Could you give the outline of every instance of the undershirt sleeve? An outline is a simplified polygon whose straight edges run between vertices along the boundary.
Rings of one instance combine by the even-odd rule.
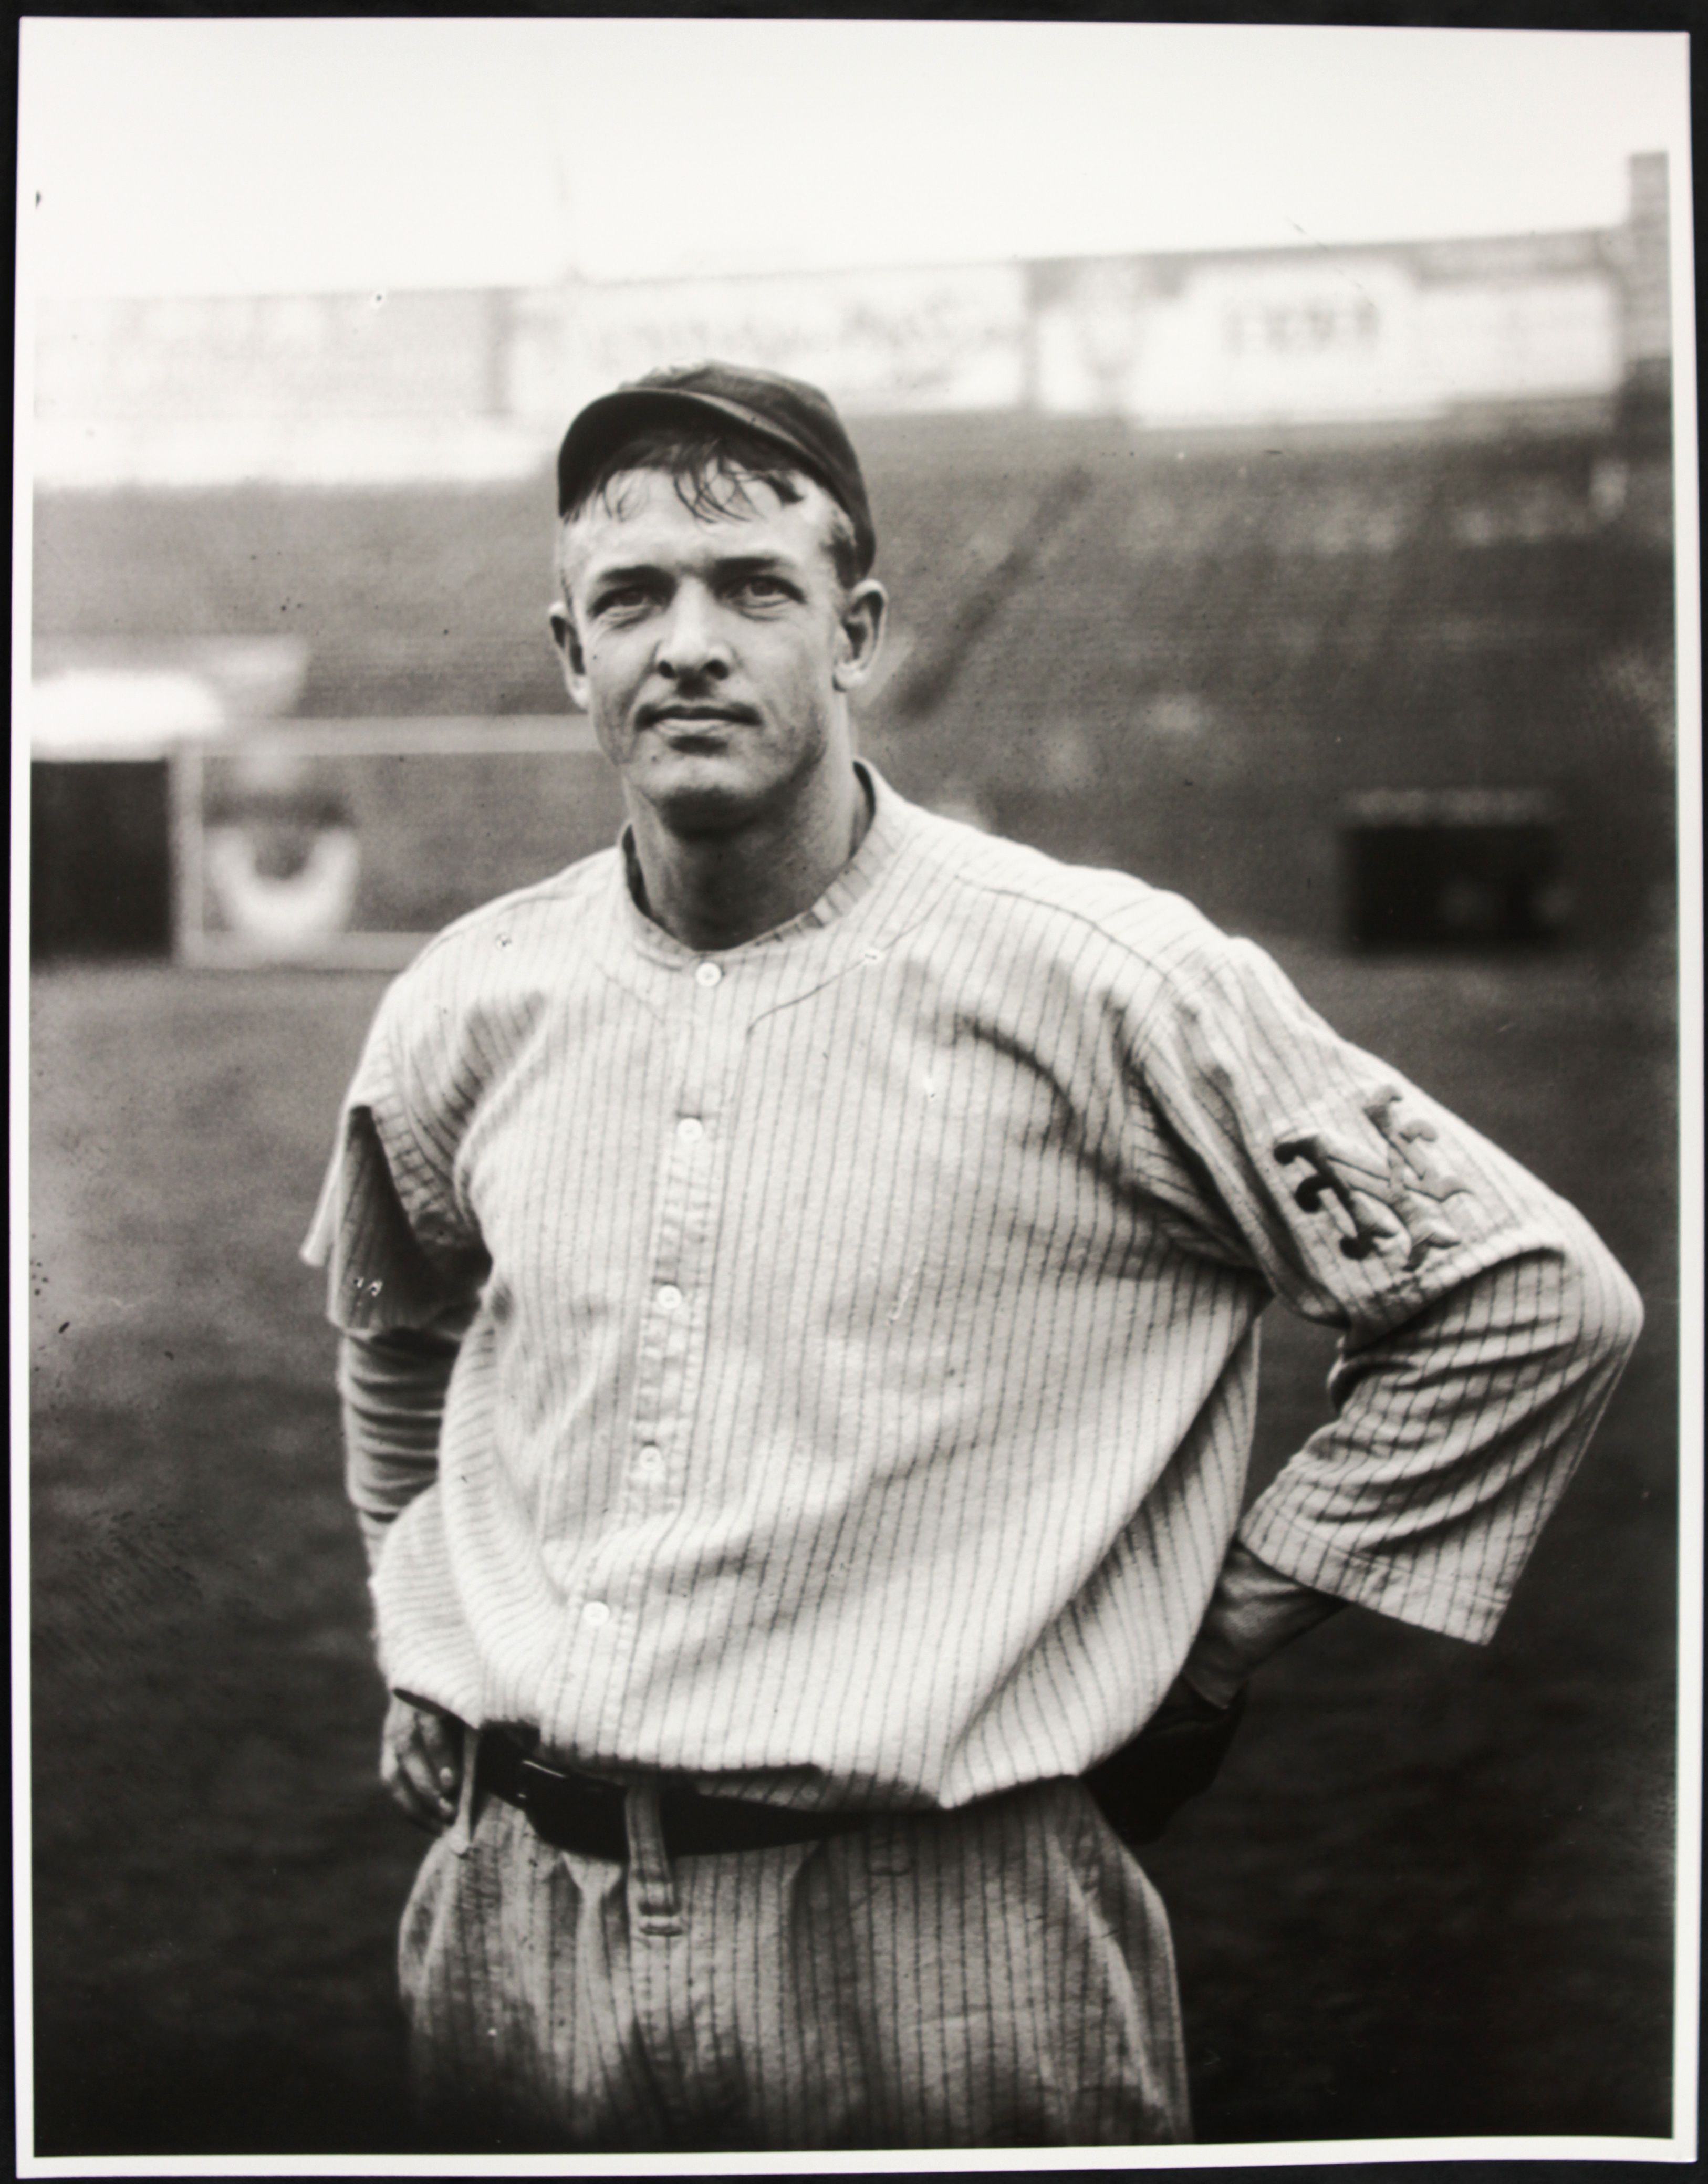
[[[1211,1602],[1181,1673],[1184,1680],[1210,1703],[1226,1707],[1256,1670],[1279,1651],[1347,1605],[1345,1602],[1286,1576],[1265,1564],[1236,1538],[1223,1564]]]
[[[469,1315],[466,1310],[446,1315],[431,1327],[365,1334],[345,1332],[340,1342],[337,1385],[342,1407],[347,1491],[357,1513],[370,1564],[376,1563],[389,1525],[437,1476],[440,1437],[446,1395]]]

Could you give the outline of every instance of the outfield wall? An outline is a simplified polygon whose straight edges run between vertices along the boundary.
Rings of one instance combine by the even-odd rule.
[[[1347,888],[1372,796],[1442,794],[1527,798],[1554,845],[1535,870],[1534,936],[1591,941],[1636,933],[1669,915],[1673,738],[1669,465],[1648,424],[1399,433],[1171,437],[1080,421],[894,419],[862,432],[894,621],[885,666],[860,716],[864,745],[905,793],[1076,861],[1119,866],[1187,893],[1231,926],[1332,940],[1357,928]],[[142,631],[159,665],[175,618],[217,716],[214,672],[224,662],[225,745],[259,729],[258,692],[327,750],[437,721],[465,755],[414,769],[410,794],[367,805],[376,845],[364,882],[413,854],[424,872],[466,866],[452,894],[410,911],[422,919],[552,869],[609,833],[617,810],[597,756],[584,755],[573,811],[498,753],[537,732],[576,737],[545,627],[550,485],[542,475],[524,487],[47,496],[37,510],[37,644],[63,677],[77,659],[123,659]],[[271,617],[291,630],[270,684],[259,630]],[[402,930],[352,900],[350,931]],[[1486,901],[1463,937],[1499,938]],[[1487,887],[1475,857],[1458,891]]]

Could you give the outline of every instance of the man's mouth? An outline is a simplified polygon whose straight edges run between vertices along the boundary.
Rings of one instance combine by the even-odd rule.
[[[701,728],[714,728],[751,723],[753,716],[746,709],[683,701],[648,705],[641,710],[638,718],[642,727],[659,727],[693,731]]]

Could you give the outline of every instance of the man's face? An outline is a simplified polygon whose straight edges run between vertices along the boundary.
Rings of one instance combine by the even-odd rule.
[[[675,833],[721,833],[787,802],[816,771],[850,761],[845,694],[865,679],[876,653],[884,604],[882,588],[870,581],[845,593],[827,549],[834,506],[816,483],[801,478],[801,499],[787,504],[762,480],[743,479],[745,499],[728,513],[689,509],[665,473],[640,470],[625,474],[572,521],[563,558],[567,606],[552,611],[570,696],[586,711],[631,798],[642,799]]]

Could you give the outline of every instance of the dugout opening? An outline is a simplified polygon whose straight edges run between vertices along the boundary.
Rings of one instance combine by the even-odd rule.
[[[1349,799],[1343,811],[1341,837],[1345,927],[1351,944],[1362,950],[1542,945],[1558,938],[1567,923],[1572,902],[1562,870],[1561,815],[1554,795],[1541,790],[1371,790]]]
[[[63,956],[164,956],[170,949],[172,921],[171,835],[168,761],[159,759],[117,760],[34,760],[31,769],[31,950],[33,960]]]

